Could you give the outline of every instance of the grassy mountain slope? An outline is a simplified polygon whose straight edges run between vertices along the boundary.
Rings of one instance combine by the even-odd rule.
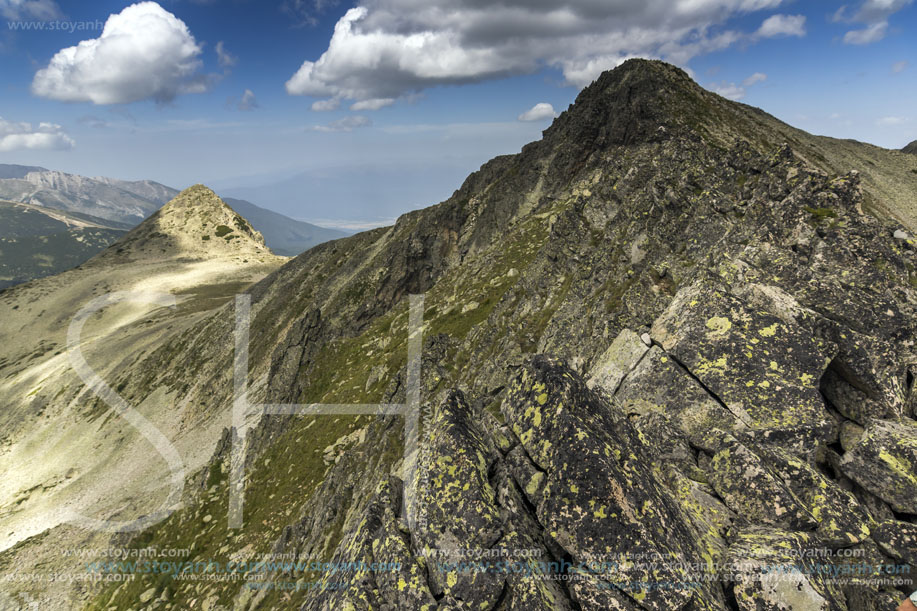
[[[188,189],[108,249],[74,270],[9,289],[0,294],[0,305],[5,321],[0,337],[4,347],[0,364],[3,439],[0,446],[0,516],[5,526],[2,547],[62,523],[68,510],[105,511],[136,517],[162,501],[166,484],[159,479],[159,467],[136,430],[114,415],[76,377],[68,359],[66,338],[70,322],[80,308],[102,295],[122,291],[169,293],[176,297],[175,309],[135,303],[111,304],[88,321],[82,336],[87,361],[108,380],[135,375],[148,352],[171,341],[180,341],[190,329],[238,292],[277,268],[285,260],[270,253],[259,234],[209,190],[200,186]],[[184,417],[181,411],[194,408],[176,398],[175,393],[162,389],[137,400],[138,410],[173,438],[187,464],[204,461],[224,424]],[[113,495],[112,482],[125,485]]]

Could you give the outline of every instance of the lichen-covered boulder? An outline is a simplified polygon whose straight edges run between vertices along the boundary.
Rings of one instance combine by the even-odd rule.
[[[572,564],[596,563],[588,573],[590,584],[578,586],[588,600],[617,600],[622,592],[644,609],[680,609],[685,607],[717,609],[722,607],[722,592],[711,583],[695,583],[679,561],[700,564],[712,561],[711,555],[699,546],[690,519],[650,466],[649,453],[628,421],[614,415],[614,409],[602,395],[591,391],[580,377],[559,361],[539,356],[515,378],[501,409],[532,463],[545,473],[545,484],[534,499],[538,519],[552,540],[573,558]]]
[[[886,520],[879,523],[874,529],[873,538],[884,553],[893,558],[910,566],[911,568],[910,575],[911,579],[917,580],[917,524],[908,523],[897,520]]]
[[[727,571],[733,582],[733,593],[740,611],[847,611],[846,599],[839,585],[824,574],[821,561],[812,559],[812,552],[817,550],[817,539],[810,534],[757,528],[752,528],[738,533],[728,552]]]
[[[508,611],[525,611],[531,609],[549,609],[561,611],[569,611],[574,608],[561,583],[553,578],[561,572],[552,570],[553,557],[544,544],[541,527],[529,510],[521,492],[510,473],[508,467],[498,463],[493,476],[504,525],[505,535],[500,541],[501,549],[500,565],[506,581],[504,604]]]
[[[860,424],[864,424],[874,418],[886,418],[893,415],[892,411],[887,406],[872,399],[863,391],[857,388],[844,379],[839,370],[830,367],[821,380],[821,389],[826,398],[835,409],[845,417]]]
[[[479,570],[471,563],[476,559],[468,556],[467,550],[490,550],[503,534],[503,526],[497,506],[496,493],[488,478],[488,470],[495,458],[489,451],[484,432],[473,422],[471,411],[461,392],[454,391],[438,407],[418,460],[412,508],[412,527],[419,547],[429,556],[437,558],[430,568],[430,576],[435,594],[467,602],[477,607],[497,602],[502,591],[504,580],[502,575]]]
[[[667,465],[675,466],[685,474],[699,481],[706,481],[706,475],[697,467],[693,450],[686,436],[669,422],[665,415],[653,412],[642,416],[631,414],[630,420],[641,440],[648,449],[647,459],[653,461],[653,468],[659,469]]]
[[[710,487],[689,479],[673,466],[669,466],[662,473],[665,483],[673,493],[673,497],[689,517],[697,535],[698,544],[712,560],[710,566],[721,566],[728,547],[726,539],[732,528],[738,521],[738,516],[722,503]]]
[[[734,438],[725,438],[721,448],[711,459],[709,475],[710,483],[729,508],[745,519],[753,523],[777,526],[792,530],[802,530],[815,527],[816,520],[763,458]]]
[[[804,308],[815,312],[818,317],[811,328],[815,335],[834,346],[835,367],[847,381],[888,410],[901,414],[906,393],[904,368],[907,352],[913,349],[917,319],[911,281],[914,265],[913,253],[899,247],[873,222],[850,209],[859,196],[854,193],[858,179],[843,177],[830,183],[832,210],[846,208],[852,222],[818,229],[818,244],[806,249],[810,255],[802,258],[794,250],[802,249],[782,247],[766,241],[749,247],[742,258],[753,267],[744,273],[745,280],[778,284]],[[817,211],[822,206],[803,205]]]
[[[840,464],[841,470],[852,480],[884,501],[894,510],[902,513],[917,514],[917,422],[906,418],[899,421],[873,420],[867,425],[865,433],[851,451],[845,453]]]
[[[818,523],[816,533],[826,545],[845,547],[862,541],[870,535],[870,516],[861,506],[852,493],[843,489],[820,473],[817,468],[800,458],[780,449],[763,447],[761,451],[766,458],[770,467],[787,486],[805,509]]]
[[[345,571],[331,570],[321,572],[318,576],[319,586],[311,589],[311,594],[302,611],[334,611],[341,609],[409,608],[423,611],[436,609],[436,600],[428,588],[426,562],[414,553],[409,532],[400,519],[402,482],[396,478],[389,477],[382,480],[356,528],[345,535],[329,563],[329,567],[345,567]]]
[[[841,423],[839,430],[839,442],[844,452],[851,451],[860,440],[865,432],[864,428],[850,421],[845,421]]]
[[[829,421],[818,387],[818,381],[830,361],[831,347],[799,325],[785,321],[771,313],[754,309],[742,300],[704,280],[679,291],[663,315],[655,321],[652,332],[654,340],[681,363],[735,414],[756,430],[823,430]]]
[[[591,388],[597,385],[601,386],[609,392],[614,393],[621,381],[639,362],[650,348],[646,344],[637,333],[629,329],[624,329],[617,337],[606,351],[597,359],[589,373],[587,385]]]
[[[583,609],[589,609],[615,611],[638,611],[642,608],[626,595],[607,582],[591,579],[587,573],[581,576],[585,579],[576,579],[570,582],[570,590],[574,597]]]
[[[747,423],[740,420],[744,413],[734,414],[715,399],[684,368],[657,346],[653,346],[621,383],[614,395],[615,404],[624,412],[643,414],[655,412],[663,413],[669,422],[684,434],[692,445],[714,452],[708,433],[714,428],[726,431],[746,428]]]

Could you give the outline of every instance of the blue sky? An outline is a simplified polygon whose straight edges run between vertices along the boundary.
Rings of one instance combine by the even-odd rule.
[[[305,172],[314,180],[366,180],[368,192],[395,190],[404,203],[364,204],[366,218],[385,217],[448,197],[465,175],[493,156],[513,152],[535,138],[593,77],[630,56],[660,57],[686,68],[703,86],[761,108],[807,131],[898,148],[917,138],[917,8],[912,0],[861,0],[849,3],[764,0],[364,0],[358,3],[329,0],[197,0],[165,0],[155,3],[0,0],[0,76],[0,163],[34,164],[81,174],[157,180],[179,188],[201,181],[225,189],[266,186]],[[297,216],[299,201],[255,201],[298,217],[324,216],[313,205]],[[325,205],[325,218],[337,218],[334,202]],[[322,198],[334,198],[333,185],[323,185]]]

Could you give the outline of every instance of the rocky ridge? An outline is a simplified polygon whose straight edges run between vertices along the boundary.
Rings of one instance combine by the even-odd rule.
[[[391,404],[406,399],[407,294],[425,293],[421,448],[405,455],[401,417],[265,417],[247,436],[246,529],[231,532],[225,524],[230,431],[226,430],[209,465],[190,480],[193,495],[171,518],[128,541],[130,546],[188,547],[197,561],[274,557],[347,568],[332,571],[290,566],[250,570],[241,581],[143,578],[93,591],[88,608],[143,608],[462,609],[816,609],[850,611],[892,608],[913,582],[882,574],[882,567],[912,564],[917,511],[917,350],[917,274],[913,228],[866,212],[898,207],[876,178],[870,187],[854,167],[831,167],[833,157],[812,163],[814,145],[785,143],[772,118],[704,91],[671,65],[634,60],[600,77],[536,144],[483,166],[447,202],[403,216],[395,226],[314,248],[252,288],[252,401]],[[225,310],[200,323],[196,333],[155,350],[121,389],[130,398],[164,385],[181,395],[187,384],[214,381],[201,413],[228,408],[232,395],[222,386],[231,359],[232,313]],[[264,582],[296,587],[251,587]],[[28,554],[29,541],[13,552]]]

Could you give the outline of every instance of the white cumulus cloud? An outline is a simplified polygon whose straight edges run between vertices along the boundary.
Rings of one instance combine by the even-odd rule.
[[[889,18],[895,13],[912,4],[914,0],[866,0],[850,15],[845,4],[833,15],[833,20],[837,22],[860,23],[866,24],[864,28],[851,30],[845,33],[843,40],[845,44],[864,45],[872,44],[885,38],[889,28]]]
[[[721,96],[733,100],[739,100],[745,97],[746,93],[747,93],[745,88],[734,83],[721,82],[712,84],[710,89]]]
[[[699,55],[726,48],[741,41],[756,41],[755,32],[739,32],[726,27],[731,17],[779,7],[784,0],[555,0],[503,0],[494,3],[481,0],[362,0],[339,20],[326,50],[318,59],[305,61],[285,85],[288,93],[332,100],[351,100],[362,111],[438,86],[456,85],[534,72],[546,65],[561,70],[568,84],[582,87],[629,57],[655,57],[682,64]],[[783,21],[771,21],[761,35],[799,35],[805,20],[797,16],[781,16]]]
[[[756,38],[770,38],[778,36],[795,36],[800,37],[805,36],[806,32],[805,27],[806,17],[802,15],[788,15],[778,14],[767,18],[761,25],[755,34]]]
[[[74,140],[68,136],[60,125],[49,123],[40,123],[36,126],[26,122],[9,122],[0,117],[0,152],[7,152],[24,149],[63,150],[71,149],[75,144]]]
[[[857,11],[852,20],[867,23],[881,21],[886,19],[891,15],[899,11],[913,3],[913,0],[865,0]]]
[[[519,115],[518,120],[521,121],[542,121],[548,119],[552,119],[557,116],[555,110],[551,104],[547,103],[538,103],[531,109]]]
[[[89,102],[96,104],[116,104],[148,99],[165,102],[180,94],[202,92],[208,90],[209,78],[199,73],[201,49],[185,23],[154,2],[143,2],[126,7],[121,13],[109,17],[99,38],[82,41],[77,46],[65,48],[56,53],[47,67],[36,72],[31,91],[38,96],[64,101]]]

